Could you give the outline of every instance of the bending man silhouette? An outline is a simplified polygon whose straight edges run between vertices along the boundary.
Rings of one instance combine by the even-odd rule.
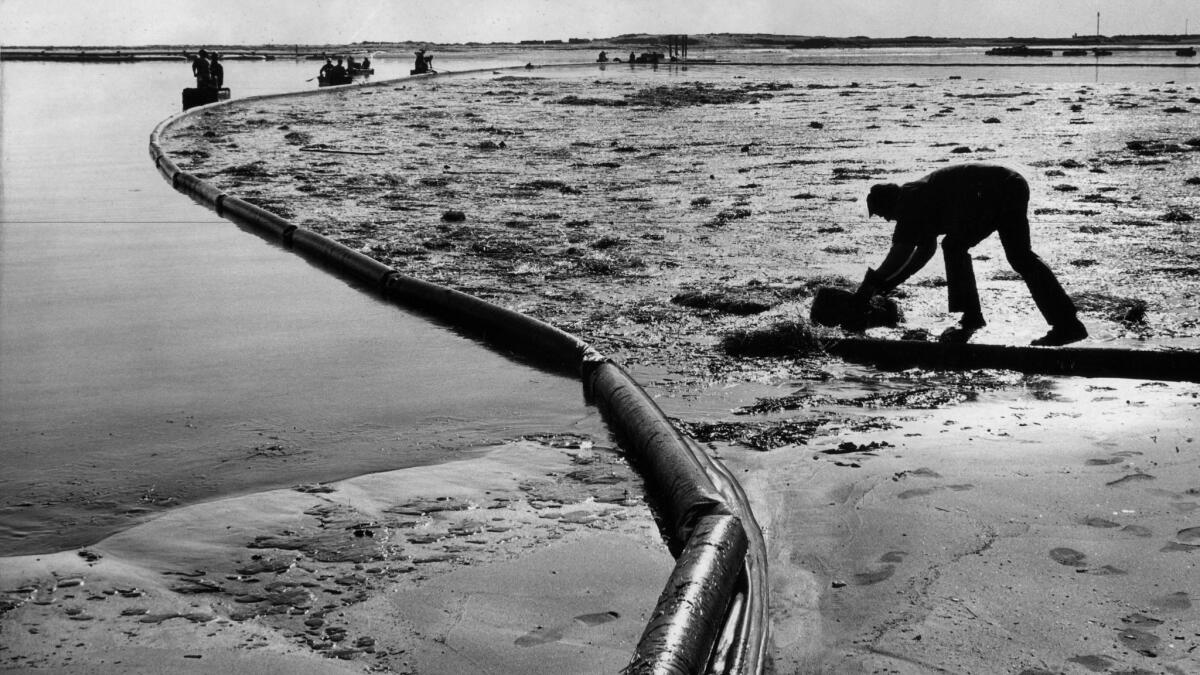
[[[986,323],[982,313],[969,249],[997,231],[1009,264],[1023,278],[1039,310],[1052,329],[1031,344],[1046,346],[1063,345],[1087,338],[1087,330],[1077,317],[1076,307],[1045,262],[1032,251],[1027,211],[1030,189],[1021,174],[1001,166],[985,164],[966,164],[941,168],[917,180],[900,185],[894,183],[873,185],[867,197],[868,213],[896,223],[889,252],[877,270],[869,268],[855,296],[864,301],[876,294],[890,292],[922,268],[934,254],[941,235],[951,312],[962,312],[959,326],[942,333],[941,341],[965,342]]]

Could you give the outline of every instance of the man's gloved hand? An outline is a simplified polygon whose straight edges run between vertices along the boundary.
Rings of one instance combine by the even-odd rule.
[[[883,280],[877,272],[872,268],[868,268],[860,285],[854,295],[856,301],[867,302],[875,295],[885,292],[883,286]]]

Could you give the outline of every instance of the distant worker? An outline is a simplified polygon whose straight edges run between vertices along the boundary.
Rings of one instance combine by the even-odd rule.
[[[210,56],[210,74],[211,86],[219,89],[223,87],[223,66],[219,61],[220,57],[219,53],[213,52]]]
[[[996,231],[1010,265],[1024,280],[1040,312],[1052,329],[1031,343],[1037,346],[1060,346],[1087,338],[1087,330],[1077,317],[1077,309],[1049,267],[1032,251],[1027,210],[1030,193],[1027,181],[1018,173],[1002,166],[977,163],[945,167],[906,184],[874,184],[867,197],[868,213],[896,222],[890,250],[877,270],[869,268],[855,296],[860,303],[894,289],[922,268],[935,254],[938,236],[945,235],[941,244],[944,256],[950,312],[962,312],[959,326],[945,331],[939,339],[945,342],[965,342],[986,323],[981,308],[969,250]]]
[[[347,66],[349,70],[353,71],[359,68],[358,64],[353,56],[348,56],[348,62]]]
[[[371,68],[371,62],[369,56],[365,57],[361,64],[361,68],[365,70]]]
[[[197,88],[206,88],[210,86],[211,72],[207,50],[201,48],[198,52],[197,56],[193,58],[191,63],[193,75],[196,80],[196,84]]]
[[[415,52],[415,62],[411,74],[422,74],[428,72],[429,68],[429,60],[427,60],[424,49],[420,49]]]
[[[601,51],[598,57],[597,62],[608,62],[608,57],[606,51]]]

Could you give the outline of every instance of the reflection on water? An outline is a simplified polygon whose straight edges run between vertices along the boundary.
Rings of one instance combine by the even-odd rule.
[[[441,461],[477,444],[538,432],[604,433],[594,413],[585,407],[577,381],[521,366],[437,325],[388,305],[191,203],[161,179],[147,156],[148,131],[177,108],[190,75],[184,62],[117,65],[3,63],[3,227],[0,231],[0,458],[0,553],[35,552],[91,542],[158,509],[222,495]],[[238,94],[298,87],[308,63],[246,64],[234,63],[225,75]]]

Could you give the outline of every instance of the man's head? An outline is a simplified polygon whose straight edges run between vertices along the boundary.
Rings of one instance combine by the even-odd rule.
[[[887,220],[894,220],[901,192],[899,185],[892,183],[876,184],[872,186],[867,197],[868,215],[878,215]]]
[[[201,58],[206,57],[207,53],[206,49],[200,48],[202,49],[199,49],[198,53]]]

